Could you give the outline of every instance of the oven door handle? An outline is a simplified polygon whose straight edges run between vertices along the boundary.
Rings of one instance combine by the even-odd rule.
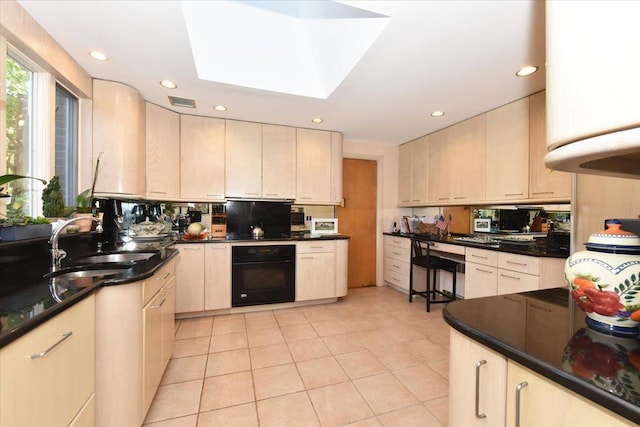
[[[277,264],[288,263],[292,263],[295,261],[292,259],[278,259],[276,260],[270,259],[268,260],[263,260],[255,261],[257,260],[252,261],[238,260],[232,262],[233,267],[234,266],[246,266],[254,265]]]

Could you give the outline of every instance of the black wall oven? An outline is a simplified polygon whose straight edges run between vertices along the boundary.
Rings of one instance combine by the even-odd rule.
[[[276,303],[291,302],[295,301],[295,245],[263,245],[259,246],[232,246],[232,307]]]

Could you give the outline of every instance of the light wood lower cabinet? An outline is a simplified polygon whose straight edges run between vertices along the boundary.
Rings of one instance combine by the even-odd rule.
[[[411,239],[384,235],[383,239],[384,243],[384,275],[383,277],[385,281],[405,290],[409,290],[410,261],[411,259]]]
[[[631,426],[635,424],[540,375],[510,360],[455,330],[450,329],[450,351],[449,400],[449,414],[448,421],[450,427],[489,426],[516,426],[525,427],[591,425],[612,427],[619,426]],[[516,412],[519,387],[520,413]]]
[[[95,396],[96,395],[92,394],[89,400],[85,404],[80,411],[72,421],[69,425],[69,427],[95,427]]]
[[[95,334],[94,312],[95,296],[89,296],[0,350],[0,394],[3,398],[0,402],[0,427],[67,426],[75,420],[77,426],[93,425],[89,407],[85,408],[94,393],[94,377],[95,367],[94,346]]]
[[[120,285],[104,287],[96,295],[95,325],[96,329],[96,371],[95,414],[96,426],[137,426],[142,424],[172,353],[175,328],[175,308],[174,303],[176,272],[176,260],[171,260],[147,280]]]
[[[205,244],[204,269],[205,287],[204,291],[205,305],[205,310],[210,310],[230,308],[231,304],[231,244]]]
[[[336,296],[335,275],[335,246],[334,241],[319,241],[317,242],[298,242],[296,246],[296,301],[302,301],[327,298],[332,298]]]
[[[335,240],[335,274],[336,272],[335,281],[336,297],[342,297],[347,295],[348,289],[348,240]]]
[[[176,293],[176,313],[196,312],[205,310],[205,272],[204,268],[205,262],[205,243],[181,244],[176,267],[176,273],[178,277]]]

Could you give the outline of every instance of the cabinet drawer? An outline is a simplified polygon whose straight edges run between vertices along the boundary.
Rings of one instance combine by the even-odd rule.
[[[498,265],[498,252],[483,249],[471,248],[466,248],[465,261],[467,262],[471,262],[488,266],[497,267]]]
[[[467,299],[489,296],[497,295],[498,271],[497,267],[488,266],[469,262],[465,264],[465,285],[464,298]]]
[[[498,268],[505,269],[535,275],[539,275],[539,258],[535,257],[500,252],[498,256]]]
[[[406,261],[403,261],[396,259],[385,257],[384,264],[385,269],[388,269],[401,274],[409,276],[410,272],[410,263]]]
[[[330,252],[334,252],[334,241],[315,241],[311,242],[298,242],[296,247],[297,253],[315,253]]]
[[[386,244],[384,250],[385,258],[389,258],[407,262],[409,261],[411,256],[411,252],[410,248],[402,248],[388,244]]]
[[[385,245],[389,245],[394,246],[400,248],[408,249],[408,251],[411,247],[411,239],[401,237],[385,236],[384,243],[385,241]]]
[[[498,281],[497,294],[510,294],[534,290],[538,289],[539,280],[538,276],[502,269],[498,269]]]
[[[461,255],[465,255],[465,247],[463,246],[449,244],[436,242],[431,242],[431,250]]]
[[[409,288],[409,276],[407,275],[401,274],[392,270],[388,268],[385,268],[384,273],[384,280],[390,283],[403,289],[408,290]]]
[[[175,275],[175,262],[172,260],[155,272],[153,276],[144,281],[143,290],[143,297],[142,306],[146,305],[149,301],[161,288],[168,281]]]

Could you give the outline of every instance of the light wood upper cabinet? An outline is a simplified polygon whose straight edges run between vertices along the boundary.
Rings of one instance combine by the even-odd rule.
[[[115,82],[99,80],[94,80],[93,97],[93,166],[100,154],[99,170],[94,193],[105,195],[116,194],[142,197],[146,194],[145,185],[145,150],[146,108],[144,100],[137,90],[129,86]]]
[[[413,206],[427,203],[428,185],[428,156],[429,152],[428,137],[426,136],[400,146],[398,169],[399,176],[398,183],[398,203],[402,206]]]
[[[148,199],[177,200],[180,196],[180,118],[179,114],[147,102],[146,107],[146,195]]]
[[[529,97],[530,104],[529,127],[529,196],[531,199],[558,200],[568,201],[571,196],[571,174],[566,172],[556,171],[547,168],[544,163],[544,157],[547,153],[546,124],[546,92],[542,91]]]
[[[342,185],[343,177],[343,137],[341,133],[337,132],[331,132],[331,201],[336,204],[339,204],[343,202],[343,189]]]
[[[195,116],[181,115],[180,157],[181,161],[180,174],[180,196],[182,200],[197,201],[224,201],[225,181],[225,120]]]
[[[411,173],[411,166],[413,147],[412,143],[410,142],[399,146],[398,165],[398,204],[402,206],[409,206],[411,202],[411,182],[412,178]]]
[[[428,137],[429,152],[428,161],[428,199],[430,203],[448,203],[452,201],[452,184],[454,155],[452,147],[452,143],[454,136],[454,132],[451,127],[431,134]]]
[[[258,123],[226,120],[226,135],[225,150],[226,167],[225,196],[230,197],[257,198],[262,197],[262,124]]]
[[[300,203],[317,203],[324,204],[331,203],[331,191],[332,151],[331,132],[297,128],[297,156],[296,179],[296,200]]]
[[[296,195],[296,129],[292,127],[262,124],[262,197],[266,199],[295,199]]]
[[[485,197],[485,168],[486,146],[486,115],[482,114],[473,118],[466,120],[455,126],[451,127],[452,159],[452,202],[457,203],[465,203],[479,201],[483,201]]]
[[[528,198],[529,164],[529,98],[524,98],[491,111],[486,114],[487,126],[486,151],[486,201],[524,200]]]

